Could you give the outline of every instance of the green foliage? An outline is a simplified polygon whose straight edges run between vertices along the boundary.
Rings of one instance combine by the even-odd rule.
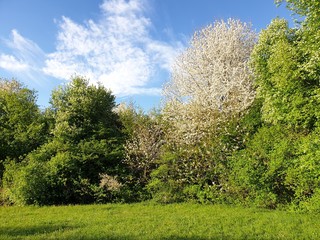
[[[20,156],[27,154],[42,144],[46,140],[48,127],[47,127],[44,116],[41,113],[36,103],[36,95],[34,91],[30,90],[17,81],[13,80],[0,79],[0,180],[3,172],[3,163],[7,157],[15,161],[20,161]]]
[[[150,180],[150,173],[156,168],[158,164],[157,162],[161,153],[161,148],[164,142],[163,139],[163,133],[161,121],[161,115],[154,111],[146,114],[140,109],[132,105],[134,104],[128,105],[122,104],[118,106],[117,111],[123,125],[123,129],[122,130],[126,137],[126,140],[124,146],[124,158],[122,162],[124,165],[125,172],[121,177],[125,184],[132,192],[128,191],[130,201],[138,201],[150,199],[150,194],[146,186]]]
[[[99,86],[89,85],[89,81],[79,77],[75,77],[70,84],[55,90],[52,94],[52,109],[54,113],[55,125],[53,132],[55,138],[63,142],[77,143],[84,139],[103,139],[107,137],[117,137],[120,133],[120,123],[116,114],[113,110],[115,106],[115,98],[110,92],[100,85]]]
[[[86,203],[111,201],[120,194],[116,191],[110,190],[106,184],[101,184],[103,177],[102,173],[111,172],[112,161],[116,154],[110,151],[110,144],[102,140],[99,142],[86,142],[86,144],[72,145],[61,144],[54,142],[44,145],[36,151],[28,155],[26,159],[20,164],[9,163],[6,167],[6,171],[4,177],[4,187],[9,200],[14,203],[22,205],[29,204],[44,205],[57,204]],[[90,145],[90,149],[86,148]]]
[[[229,176],[233,170],[230,158],[232,154],[244,148],[246,143],[255,133],[261,124],[261,113],[260,115],[261,102],[257,99],[245,113],[241,114],[241,118],[231,118],[227,121],[211,128],[206,130],[210,133],[207,138],[196,144],[190,145],[179,145],[166,140],[161,152],[160,158],[158,162],[159,167],[151,173],[151,180],[148,184],[148,188],[151,193],[154,200],[158,202],[169,202],[194,201],[204,203],[230,203],[236,201],[232,189],[229,182]],[[173,134],[168,131],[167,134]]]
[[[247,144],[246,148],[238,152],[236,152],[232,158],[232,171],[230,177],[230,182],[232,186],[232,190],[239,200],[246,202],[252,202],[256,205],[264,207],[274,208],[280,204],[285,204],[291,201],[294,193],[286,181],[288,169],[293,166],[294,152],[295,152],[294,143],[296,136],[283,126],[279,125],[275,126],[265,126],[259,129],[252,139]]]
[[[311,197],[307,198],[305,198],[302,202],[301,200],[298,204],[293,206],[293,209],[300,212],[308,212],[319,213],[320,211],[320,191],[318,187],[313,193]]]
[[[279,4],[286,2],[288,8],[294,12],[294,13],[307,18],[301,23],[304,25],[308,25],[312,24],[317,25],[319,26],[319,22],[320,10],[320,5],[319,1],[315,0],[275,0],[276,3]]]
[[[96,201],[111,201],[114,197],[106,186],[101,184],[103,174],[113,174],[120,163],[122,156],[122,136],[118,117],[113,110],[115,106],[113,95],[101,86],[92,86],[84,79],[76,77],[70,84],[53,92],[52,101],[52,109],[47,113],[53,118],[53,135],[50,141],[26,156],[21,164],[8,163],[4,179],[4,186],[10,200],[17,204],[37,204],[41,205],[49,204],[90,203]]]
[[[319,1],[305,1],[287,0],[288,7],[304,17],[299,29],[289,29],[288,24],[285,20],[274,19],[267,29],[262,31],[258,43],[253,51],[252,58],[253,68],[257,79],[258,93],[264,99],[263,110],[263,115],[265,120],[272,123],[280,123],[293,126],[298,129],[307,130],[311,130],[318,124],[320,108],[319,101],[320,52],[320,45],[319,20],[320,14],[319,9]]]
[[[258,42],[252,54],[252,63],[256,76],[256,81],[258,94],[263,100],[262,112],[264,121],[274,124],[285,124],[300,129],[313,129],[319,110],[319,102],[314,90],[317,86],[304,78],[301,72],[302,70],[300,66],[304,60],[303,54],[297,46],[299,39],[299,33],[295,30],[289,29],[286,20],[274,19],[267,29],[262,31]]]
[[[51,200],[46,199],[49,188],[46,187],[47,177],[47,172],[45,168],[46,166],[40,162],[34,162],[25,163],[27,162],[16,163],[12,161],[6,164],[6,170],[3,177],[4,193],[9,202],[14,203],[18,205],[33,204],[44,203]]]
[[[292,167],[288,169],[288,176],[286,180],[286,184],[290,187],[295,194],[295,198],[294,203],[304,205],[303,201],[306,202],[310,205],[317,204],[315,199],[319,198],[320,180],[320,145],[319,130],[317,130],[312,133],[302,137],[297,140],[296,146],[296,150],[297,156],[294,160]],[[319,208],[319,205],[315,205],[315,207]]]
[[[317,204],[318,193],[320,184],[319,179],[319,156],[320,150],[319,132],[315,131],[307,135],[295,132],[283,125],[276,125],[274,126],[265,126],[260,129],[247,144],[246,148],[234,154],[231,161],[232,169],[230,177],[231,193],[241,202],[245,204],[251,204],[262,207],[275,208],[281,206],[289,206],[291,203],[295,209],[312,209],[316,210],[319,206]]]
[[[126,142],[124,147],[125,151],[124,164],[129,168],[130,174],[133,178],[132,180],[144,187],[149,180],[151,171],[156,168],[158,158],[159,160],[161,146],[163,145],[163,133],[159,115],[145,114],[141,111],[137,111],[131,107],[126,107],[118,112],[123,123],[123,128],[124,132],[127,136]]]
[[[246,148],[233,156],[234,170],[233,184],[237,186],[235,192],[241,195],[244,201],[250,200],[261,206],[275,207],[281,204],[293,204],[294,208],[307,209],[317,209],[318,188],[319,188],[318,174],[319,144],[319,120],[320,114],[319,90],[320,70],[319,59],[320,53],[319,36],[319,1],[305,1],[287,0],[288,7],[298,14],[305,17],[297,29],[289,29],[287,21],[279,19],[273,20],[266,30],[262,31],[258,42],[253,51],[251,61],[256,79],[257,97],[262,100],[262,119],[269,124],[261,128],[249,142]],[[236,175],[237,171],[242,174]]]
[[[59,88],[52,93],[51,107],[42,113],[35,104],[36,94],[16,81],[0,80],[0,177],[4,171],[0,203],[31,204],[41,205],[54,204],[121,202],[131,202],[151,199],[161,203],[170,203],[186,201],[205,203],[233,203],[274,209],[282,207],[302,211],[320,212],[320,75],[320,2],[315,0],[287,0],[287,6],[303,18],[296,29],[290,29],[286,20],[276,19],[261,33],[251,55],[250,68],[247,64],[248,56],[255,42],[255,35],[248,26],[237,21],[220,22],[194,35],[191,48],[179,58],[171,83],[165,86],[167,101],[161,112],[146,114],[140,109],[122,104],[116,107],[113,94],[101,85],[90,85],[88,80],[75,76],[70,84]],[[241,52],[231,56],[223,47],[230,39],[229,31],[233,35],[240,45],[235,47]],[[223,64],[212,67],[212,59],[220,59]],[[225,35],[223,39],[218,36],[215,31],[222,31]],[[228,59],[234,58],[237,66],[232,65]],[[237,54],[244,57],[238,62]],[[234,75],[239,69],[242,74]]]
[[[257,118],[256,122],[259,122],[259,118],[254,111],[249,111],[244,118],[239,119],[235,118],[208,129],[208,137],[196,144],[188,145],[181,145],[168,142],[163,146],[159,161],[159,167],[151,174],[152,178],[148,185],[154,199],[160,202],[188,201],[191,200],[202,202],[210,202],[214,203],[229,202],[229,183],[228,177],[230,169],[229,158],[233,152],[237,151],[243,147],[246,140],[251,131],[255,132],[256,124],[260,123],[252,123],[249,128],[247,121],[253,121]]]
[[[171,166],[174,161],[175,157],[172,153],[166,152],[162,157],[162,164],[160,164],[158,168],[154,170],[151,174],[151,179],[148,184],[147,188],[151,194],[154,201],[161,203],[167,203],[180,202],[184,200],[182,192],[184,186],[175,179],[172,179],[171,172],[174,171],[173,167]]]

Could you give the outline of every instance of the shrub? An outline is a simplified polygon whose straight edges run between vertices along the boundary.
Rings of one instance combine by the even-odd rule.
[[[18,163],[11,161],[6,163],[5,168],[5,172],[3,178],[4,193],[9,202],[19,205],[34,204],[44,204],[51,200],[47,199],[47,194],[51,192],[47,185],[47,177],[46,165],[39,162],[31,162],[26,165],[26,162]]]
[[[294,160],[292,166],[288,170],[286,181],[286,185],[295,193],[295,198],[294,203],[303,208],[310,209],[314,207],[316,210],[317,206],[316,199],[319,198],[320,180],[320,146],[319,129],[316,129],[315,131],[309,134],[298,139],[296,145],[296,153],[297,157]]]
[[[295,148],[294,146],[296,134],[287,129],[283,126],[278,125],[276,126],[265,126],[259,129],[252,139],[247,143],[247,147],[239,152],[235,152],[231,159],[230,163],[232,168],[230,176],[230,182],[233,195],[242,202],[246,203],[250,202],[259,206],[274,208],[279,204],[285,204],[290,202],[294,196],[294,192],[286,183],[288,169],[293,166]]]

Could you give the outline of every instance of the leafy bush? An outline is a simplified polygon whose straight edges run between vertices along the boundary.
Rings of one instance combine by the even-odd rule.
[[[193,200],[203,202],[209,201],[214,202],[222,202],[228,189],[228,156],[239,148],[242,143],[241,136],[237,131],[238,126],[237,121],[230,121],[224,125],[220,125],[220,129],[213,128],[207,138],[196,144],[185,144],[181,145],[173,142],[167,141],[162,150],[158,164],[158,169],[154,170],[151,175],[151,182],[147,185],[151,191],[153,198],[159,198],[159,193],[165,201],[172,201]]]
[[[309,210],[313,204],[315,208],[319,207],[316,202],[316,199],[319,198],[320,182],[320,144],[319,131],[318,129],[313,132],[303,137],[299,138],[296,144],[296,148],[297,156],[292,165],[288,170],[286,181],[286,183],[295,194],[295,199],[294,203],[299,206],[301,202],[304,207],[308,206]]]
[[[148,191],[150,192],[153,200],[160,203],[168,203],[179,202],[183,200],[182,187],[183,189],[181,182],[180,184],[171,178],[170,173],[171,169],[170,168],[167,164],[162,164],[155,170],[151,173],[151,179],[148,184],[147,187]],[[169,163],[172,159],[172,155],[171,157],[167,155],[165,159]]]
[[[3,177],[4,192],[6,196],[10,202],[18,205],[35,204],[43,204],[50,203],[50,199],[48,197],[48,193],[51,193],[50,189],[47,185],[48,181],[48,177],[47,173],[46,166],[40,162],[29,162],[27,165],[26,162],[18,163],[11,161],[6,164],[5,167],[6,170]]]
[[[232,169],[230,177],[230,182],[235,195],[237,197],[244,202],[250,201],[259,206],[274,208],[279,204],[286,204],[292,200],[294,193],[290,187],[286,183],[288,169],[293,166],[294,153],[295,151],[294,142],[296,135],[283,126],[278,125],[276,126],[265,126],[259,129],[251,141],[247,143],[247,148],[235,153],[232,158]]]
[[[105,174],[101,175],[92,174],[89,179],[88,172],[93,171],[96,167],[84,164],[83,159],[75,155],[71,152],[59,152],[46,161],[41,161],[41,154],[37,153],[29,154],[27,158],[20,164],[11,162],[6,165],[6,169],[4,177],[4,187],[6,195],[11,202],[20,205],[32,204],[37,205],[68,204],[102,202],[110,202],[121,198],[121,184],[113,177]]]
[[[41,205],[48,204],[91,203],[97,200],[101,201],[101,195],[106,194],[103,201],[110,201],[114,198],[112,190],[99,186],[101,175],[105,173],[114,175],[115,170],[119,166],[123,153],[121,127],[118,117],[113,111],[115,104],[113,95],[102,86],[91,86],[86,79],[75,77],[70,84],[53,92],[52,107],[50,111],[54,124],[52,131],[53,135],[50,141],[27,155],[21,164],[15,164],[11,161],[7,164],[4,179],[4,186],[9,199],[13,202],[19,204],[37,204]]]

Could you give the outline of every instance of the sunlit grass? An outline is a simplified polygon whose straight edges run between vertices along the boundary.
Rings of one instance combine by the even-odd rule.
[[[188,239],[262,239],[320,239],[320,215],[291,213],[278,211],[272,211],[215,205],[180,204],[164,205],[145,204],[122,205],[118,204],[75,206],[43,207],[0,207],[0,239],[85,239]]]

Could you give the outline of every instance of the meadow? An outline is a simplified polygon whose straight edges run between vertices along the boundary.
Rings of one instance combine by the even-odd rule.
[[[180,240],[184,239],[191,240],[216,239],[320,239],[320,219],[318,214],[305,214],[280,211],[276,210],[272,211],[263,209],[234,207],[221,205],[201,205],[188,203],[180,204],[158,205],[150,203],[141,203],[137,204],[121,204],[89,205],[38,207],[34,206],[20,207],[16,206],[8,207],[0,207],[0,239],[4,240],[31,239],[81,239],[85,240],[102,239],[126,239],[130,240],[141,239],[167,239]]]

